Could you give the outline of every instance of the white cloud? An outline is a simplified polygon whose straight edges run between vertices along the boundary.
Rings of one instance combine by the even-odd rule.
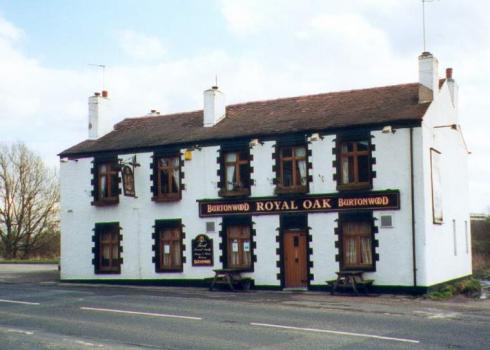
[[[129,56],[137,60],[145,61],[160,60],[165,56],[166,50],[160,39],[156,37],[147,35],[129,30],[125,30],[119,33],[119,42],[124,52]]]
[[[227,22],[230,29],[236,34],[243,36],[258,33],[266,23],[268,18],[262,10],[261,2],[253,1],[246,1],[248,2],[233,0],[223,0],[221,3],[221,10],[224,17]]]
[[[12,41],[15,41],[19,39],[22,35],[22,31],[18,28],[9,22],[4,19],[4,18],[0,17],[0,39]]]
[[[215,73],[230,103],[390,84],[417,80],[417,56],[420,52],[420,22],[416,19],[409,20],[407,14],[420,14],[420,4],[388,1],[362,1],[336,2],[335,6],[326,1],[293,2],[255,1],[226,1],[221,2],[222,14],[231,33],[235,35],[233,45],[239,49],[243,43],[246,50],[207,49],[182,57],[177,53],[168,58],[164,44],[158,38],[131,31],[119,32],[119,41],[124,52],[136,61],[131,64],[114,64],[106,70],[106,83],[111,99],[113,123],[126,117],[142,115],[155,108],[162,113],[199,109],[202,105],[202,91],[213,84]],[[30,55],[17,48],[20,39],[27,35],[20,29],[0,16],[0,141],[21,139],[40,152],[52,164],[56,163],[56,153],[86,138],[87,96],[99,89],[100,73],[90,68],[65,70],[46,67]],[[467,142],[473,153],[470,159],[470,185],[473,211],[483,210],[489,205],[490,191],[488,184],[490,173],[487,156],[490,152],[490,145],[487,141],[490,119],[487,112],[490,108],[487,83],[490,79],[490,41],[487,21],[480,25],[474,21],[482,10],[468,2],[461,11],[449,0],[451,6],[439,7],[441,20],[431,23],[430,42],[439,44],[430,47],[441,62],[441,74],[445,66],[453,66],[455,78],[461,85],[460,117]],[[460,28],[471,28],[471,35],[464,32]],[[452,27],[452,17],[457,18],[457,26]],[[436,12],[431,9],[430,18],[436,18]]]

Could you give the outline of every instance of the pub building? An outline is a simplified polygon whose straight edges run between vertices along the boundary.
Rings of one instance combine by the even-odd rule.
[[[109,103],[107,92],[89,97],[89,124],[88,139],[60,153],[61,205],[61,278],[65,281],[94,281],[192,286],[207,285],[217,269],[236,269],[252,281],[253,288],[286,289],[322,289],[341,271],[361,271],[377,291],[423,292],[436,285],[470,275],[472,271],[468,206],[467,161],[468,153],[457,117],[458,88],[449,67],[441,80],[438,75],[438,61],[430,52],[419,55],[419,82],[230,105],[225,105],[224,94],[215,86],[204,92],[204,110],[166,115],[154,111],[144,117],[123,119],[108,132],[103,130],[105,104]]]

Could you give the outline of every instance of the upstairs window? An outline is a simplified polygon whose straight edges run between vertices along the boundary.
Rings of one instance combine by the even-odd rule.
[[[181,197],[180,165],[180,156],[174,156],[170,157],[166,156],[156,158],[156,191],[154,200],[159,201],[168,201],[179,200]]]
[[[242,150],[244,151],[231,151],[223,153],[224,184],[222,189],[220,191],[220,195],[225,196],[231,196],[246,195],[250,194],[250,172],[249,151]]]
[[[276,189],[276,193],[301,192],[307,192],[308,175],[307,172],[307,151],[306,146],[289,146],[280,148],[279,153],[279,162],[278,185]]]
[[[340,143],[338,157],[339,168],[338,169],[340,174],[338,182],[338,189],[367,189],[371,187],[370,143],[367,139],[365,140],[345,141]]]
[[[96,162],[96,168],[95,201],[94,205],[109,205],[117,203],[119,199],[119,167],[116,160],[112,161],[102,162]]]

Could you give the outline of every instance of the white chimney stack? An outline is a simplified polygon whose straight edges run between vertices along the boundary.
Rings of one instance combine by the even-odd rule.
[[[438,64],[438,60],[429,52],[423,52],[419,57],[419,103],[432,102],[436,95],[437,94],[433,93],[439,89]]]
[[[105,103],[108,99],[108,92],[104,90],[102,93],[97,92],[92,96],[88,98],[89,115],[88,134],[88,140],[95,140],[102,136],[101,130],[103,121],[101,120],[104,116],[106,108]],[[106,114],[105,116],[106,120],[108,117]]]
[[[224,94],[219,90],[217,86],[213,86],[212,88],[204,91],[204,95],[203,122],[204,127],[212,127],[225,118],[226,109],[225,98]]]

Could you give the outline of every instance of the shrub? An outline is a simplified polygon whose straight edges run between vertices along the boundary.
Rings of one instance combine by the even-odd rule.
[[[458,294],[463,294],[467,296],[472,296],[472,297],[480,295],[481,289],[480,280],[473,278],[469,278],[457,283],[455,287]]]

